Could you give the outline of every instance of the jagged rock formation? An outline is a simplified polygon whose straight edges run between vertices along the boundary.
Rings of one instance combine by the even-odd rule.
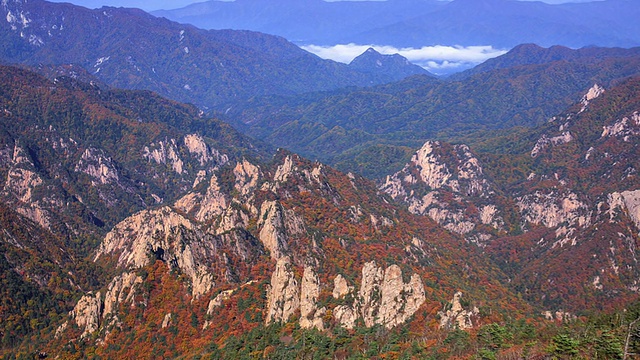
[[[100,325],[99,321],[102,307],[101,295],[99,291],[94,297],[90,294],[82,297],[74,308],[70,315],[74,319],[77,326],[84,330],[81,336],[83,338],[98,330]]]
[[[300,308],[300,292],[298,284],[293,272],[291,262],[288,257],[282,257],[277,261],[275,271],[272,273],[270,286],[267,292],[267,313],[265,322],[267,325],[273,322],[285,322]]]
[[[415,154],[407,165],[400,171],[393,175],[387,177],[385,183],[379,188],[396,199],[404,202],[412,213],[428,216],[451,231],[466,235],[475,230],[478,224],[487,225],[497,230],[502,228],[504,224],[498,208],[491,201],[491,197],[495,195],[491,184],[485,176],[479,161],[466,145],[451,145],[438,142],[427,141]],[[467,236],[474,241],[482,243],[488,236],[486,232]],[[473,212],[468,211],[471,203],[480,210]]]
[[[462,307],[460,300],[463,294],[461,292],[457,292],[449,304],[444,310],[438,313],[440,316],[440,326],[441,328],[445,327],[450,329],[457,328],[463,330],[475,327],[474,326],[473,321],[473,317],[478,316],[479,311],[476,307],[472,310],[467,310]]]
[[[346,328],[353,328],[359,316],[363,319],[366,326],[370,327],[376,324],[382,325],[388,328],[392,328],[407,321],[418,309],[426,299],[422,282],[419,275],[413,274],[408,284],[403,282],[401,269],[396,264],[385,268],[375,266],[375,260],[364,264],[362,271],[362,283],[352,305],[339,305],[333,311],[335,320]],[[334,281],[334,297],[340,298],[353,293],[353,288],[349,287],[342,276],[337,275]]]
[[[211,257],[215,250],[215,240],[201,231],[190,221],[168,207],[164,207],[157,210],[141,212],[127,219],[118,225],[106,236],[97,253],[94,260],[110,254],[119,254],[117,264],[121,267],[142,267],[157,259],[165,261],[172,267],[178,268],[191,279],[192,291],[193,295],[197,297],[207,292],[215,285],[212,275],[204,264],[206,259]]]
[[[317,309],[317,304],[320,293],[320,282],[317,275],[312,267],[305,267],[301,283],[300,298],[300,326],[303,328],[315,328],[319,330],[324,330],[323,316],[326,314],[326,308]]]
[[[119,325],[119,321],[117,313],[117,307],[121,304],[127,304],[134,305],[134,296],[138,287],[142,284],[142,279],[134,273],[123,273],[112,280],[103,296],[100,291],[94,295],[91,293],[83,296],[78,302],[70,314],[76,325],[83,330],[81,337],[86,337],[103,328],[109,331],[110,327]],[[64,328],[68,327],[65,322]]]
[[[351,304],[338,305],[331,309],[335,321],[346,328],[353,329],[358,318],[362,318],[366,327],[370,327],[379,324],[389,328],[405,323],[418,309],[426,299],[423,285],[419,275],[414,273],[409,282],[404,284],[400,267],[394,264],[386,268],[376,266],[375,261],[365,263],[362,269],[362,282],[357,295],[340,274],[334,278],[333,296],[337,299],[349,296]],[[313,268],[306,266],[299,286],[291,268],[292,264],[287,256],[279,259],[271,278],[271,284],[267,293],[267,309],[266,325],[275,322],[285,322],[300,309],[300,325],[304,328],[324,329],[323,317],[327,312],[326,308],[318,308],[317,302],[319,297],[321,285]]]
[[[337,299],[341,298],[349,294],[352,294],[354,290],[354,286],[349,286],[345,278],[339,273],[334,279],[334,287],[332,292],[333,298]]]

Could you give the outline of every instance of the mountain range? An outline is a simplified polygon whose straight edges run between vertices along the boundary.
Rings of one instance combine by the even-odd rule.
[[[155,15],[209,29],[245,29],[279,35],[299,44],[329,45],[355,43],[419,48],[432,45],[460,45],[464,46],[485,45],[508,49],[523,43],[534,43],[546,47],[560,44],[569,47],[578,48],[586,46],[627,47],[640,46],[640,28],[635,20],[640,11],[633,0],[611,0],[551,5],[541,2],[506,0],[461,0],[447,1],[424,0],[350,1],[328,2],[320,0],[285,0],[271,1],[267,8],[258,0],[237,0],[232,2],[212,0],[190,5],[181,9],[156,11]]]
[[[321,59],[301,49],[280,37],[246,31],[208,31],[154,17],[137,9],[111,8],[92,10],[68,4],[60,4],[37,0],[3,2],[0,7],[4,20],[0,25],[0,36],[3,44],[1,58],[4,63],[22,63],[30,66],[72,64],[78,65],[104,83],[123,88],[151,90],[168,97],[207,108],[258,95],[290,94],[335,89],[350,86],[365,86],[402,78],[370,67],[364,73],[346,65]]]
[[[532,44],[518,45],[508,53],[447,80],[429,76],[400,57],[368,50],[349,65],[320,60],[281,38],[249,31],[208,31],[154,17],[138,10],[106,8],[94,10],[36,0],[2,1],[2,51],[0,73],[0,354],[4,358],[434,358],[624,358],[640,349],[639,303],[640,181],[638,177],[640,122],[640,56],[638,48],[545,48]],[[221,78],[209,65],[222,62]]]
[[[254,98],[245,103],[240,103],[226,112],[226,119],[239,129],[251,136],[337,166],[344,171],[357,171],[372,178],[381,177],[402,167],[402,163],[390,161],[380,153],[390,151],[406,154],[405,147],[417,148],[428,139],[441,139],[472,144],[482,138],[483,134],[492,134],[496,131],[510,131],[517,127],[539,125],[577,101],[596,83],[608,87],[627,77],[640,74],[640,49],[595,48],[574,50],[564,47],[543,48],[532,44],[519,45],[507,54],[491,60],[450,80],[440,80],[424,76],[409,77],[399,82],[370,88],[308,94],[294,97],[280,97]]]

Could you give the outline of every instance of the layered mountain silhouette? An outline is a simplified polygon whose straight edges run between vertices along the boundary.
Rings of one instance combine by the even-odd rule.
[[[321,59],[301,49],[280,37],[246,31],[207,31],[157,18],[136,9],[108,8],[93,10],[71,5],[36,0],[3,2],[0,6],[2,17],[8,19],[0,24],[0,36],[4,45],[0,57],[4,63],[23,63],[31,66],[73,64],[80,66],[105,83],[122,88],[151,90],[174,99],[195,104],[204,108],[218,106],[240,99],[261,95],[291,94],[334,89],[350,86],[367,86],[401,78],[386,73],[380,74],[368,70],[364,73],[343,64]]]
[[[298,152],[306,156],[334,164],[345,170],[359,171],[371,177],[382,177],[403,165],[390,160],[378,153],[391,149],[378,145],[418,147],[427,140],[435,138],[474,143],[482,136],[497,130],[507,131],[515,127],[539,125],[577,101],[596,83],[607,87],[624,78],[638,74],[640,59],[639,48],[626,49],[612,48],[588,48],[576,50],[558,46],[545,49],[535,45],[521,45],[504,55],[486,62],[452,80],[439,80],[426,76],[411,77],[398,82],[365,89],[311,94],[298,97],[279,97],[259,98],[237,105],[227,113],[228,119],[249,135]]]
[[[431,45],[492,45],[499,48],[510,48],[523,43],[534,43],[547,47],[560,44],[575,48],[587,46],[618,46],[627,47],[640,45],[640,28],[635,20],[640,14],[637,5],[632,0],[611,0],[582,3],[549,4],[538,2],[507,0],[456,0],[448,2],[438,1],[400,0],[349,2],[326,2],[318,0],[294,1],[273,1],[266,9],[259,1],[241,0],[230,2],[213,0],[195,4],[179,9],[153,12],[157,15],[209,29],[248,29],[282,36],[292,41],[305,44],[329,45],[350,43],[388,45],[399,47],[419,47]]]

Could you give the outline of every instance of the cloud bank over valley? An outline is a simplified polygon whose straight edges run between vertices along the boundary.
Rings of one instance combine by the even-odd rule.
[[[366,51],[370,47],[383,54],[399,54],[405,57],[411,62],[418,65],[435,74],[448,74],[466,69],[472,67],[489,59],[505,54],[509,50],[501,49],[497,49],[491,46],[447,46],[443,45],[427,46],[419,48],[398,48],[393,46],[365,45],[351,43],[349,44],[340,44],[331,46],[305,45],[300,47],[324,59],[330,59],[338,62],[347,63],[351,62],[354,58]]]

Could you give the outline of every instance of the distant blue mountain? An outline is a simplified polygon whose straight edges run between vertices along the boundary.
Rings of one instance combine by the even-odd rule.
[[[587,46],[630,47],[640,45],[640,7],[636,0],[611,0],[553,5],[540,2],[529,2],[510,0],[456,0],[449,2],[430,0],[407,0],[327,2],[320,0],[239,0],[228,2],[214,0],[195,4],[180,9],[153,12],[158,16],[208,29],[248,29],[282,36],[293,42],[305,44],[332,45],[338,43],[352,43],[418,47],[437,44],[452,45],[492,45],[496,47],[510,48],[522,43],[535,43],[542,46],[562,45],[577,48]]]

